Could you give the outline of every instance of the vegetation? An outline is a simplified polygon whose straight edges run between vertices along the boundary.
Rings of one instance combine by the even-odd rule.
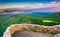
[[[59,25],[60,24],[60,20],[56,18],[49,18],[51,17],[43,18],[30,16],[18,15],[14,15],[9,17],[4,16],[0,16],[0,37],[2,37],[3,33],[6,29],[7,27],[13,24],[19,24],[23,23],[34,24],[42,25],[49,26],[57,25],[58,24]],[[51,22],[48,22],[49,20]],[[46,22],[47,19],[48,21]],[[56,20],[55,21],[55,19],[56,19]],[[45,20],[45,23],[44,21]]]

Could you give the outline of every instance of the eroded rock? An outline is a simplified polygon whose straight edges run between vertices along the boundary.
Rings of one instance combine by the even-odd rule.
[[[35,32],[35,33],[44,33],[44,34],[40,34],[43,35],[44,37],[46,36],[46,37],[49,36],[49,37],[51,36],[54,37],[55,36],[55,33],[60,32],[60,25],[56,25],[56,26],[40,26],[40,25],[35,25],[35,24],[15,24],[10,26],[11,26],[6,29],[6,31],[4,33],[3,37],[12,37],[13,34],[17,31],[31,31],[31,32]],[[49,34],[48,36],[47,34]],[[46,33],[46,34],[45,33]],[[54,35],[53,35],[54,34]],[[44,36],[45,35],[45,36]]]

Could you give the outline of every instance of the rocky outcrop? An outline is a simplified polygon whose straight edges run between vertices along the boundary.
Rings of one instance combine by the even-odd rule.
[[[60,31],[60,25],[52,26],[42,26],[34,24],[13,24],[15,25],[10,25],[12,26],[8,27],[4,33],[3,37],[12,37],[12,34],[17,31],[29,31],[41,33],[52,34],[59,33]],[[54,34],[54,36],[55,36],[55,35]]]

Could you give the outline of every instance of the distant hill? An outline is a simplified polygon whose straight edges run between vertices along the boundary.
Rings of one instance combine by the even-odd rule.
[[[19,15],[29,16],[40,17],[45,17],[53,14],[54,13],[46,12],[17,12],[19,13],[15,12],[5,12],[5,14],[0,14],[0,16],[10,16],[17,15],[21,16]]]
[[[46,16],[46,18],[48,18],[52,20],[59,21],[60,23],[60,12],[56,12],[56,13],[51,14],[53,15]]]

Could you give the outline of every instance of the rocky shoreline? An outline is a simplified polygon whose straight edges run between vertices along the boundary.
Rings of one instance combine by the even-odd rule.
[[[29,31],[41,33],[51,34],[55,34],[60,33],[60,25],[50,26],[42,26],[34,24],[13,24],[15,25],[10,25],[12,26],[8,27],[4,33],[3,37],[7,37],[9,34],[10,36],[11,37],[14,32],[19,31]]]

